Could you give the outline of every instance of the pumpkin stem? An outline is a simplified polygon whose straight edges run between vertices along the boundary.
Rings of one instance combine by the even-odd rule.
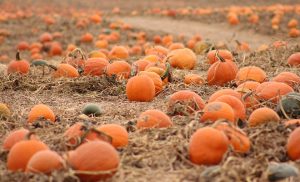
[[[215,56],[219,61],[224,62],[225,62],[225,59],[219,55],[219,50],[217,50],[215,54]]]
[[[170,65],[167,61],[166,66],[166,70],[162,76],[161,77],[162,81],[163,80],[166,78],[170,78],[171,80],[171,78],[170,74],[171,76],[170,71]],[[169,81],[171,81],[170,79]]]
[[[20,51],[18,50],[16,54],[16,59],[17,61],[21,60],[20,55]]]
[[[32,131],[28,131],[30,132],[26,134],[24,138],[26,140],[30,140],[31,136],[32,136],[36,133]]]

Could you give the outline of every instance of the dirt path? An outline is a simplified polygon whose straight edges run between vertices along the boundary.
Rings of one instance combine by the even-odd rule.
[[[194,21],[184,20],[176,20],[167,18],[159,17],[123,17],[119,18],[126,22],[131,24],[136,27],[141,29],[155,31],[159,31],[172,34],[178,34],[183,33],[187,36],[192,36],[197,33],[201,35],[205,39],[211,40],[212,42],[222,41],[234,43],[234,40],[244,41],[249,43],[252,48],[256,48],[262,44],[268,44],[276,40],[276,38],[272,38],[267,36],[257,34],[253,31],[241,30],[237,27],[230,27],[227,23],[213,24],[206,24]]]

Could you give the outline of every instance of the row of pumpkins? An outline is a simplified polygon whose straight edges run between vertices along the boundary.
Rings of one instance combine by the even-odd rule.
[[[238,69],[231,52],[227,50],[213,50],[207,53],[208,61],[211,65],[208,71],[207,78],[208,85],[222,86],[233,81],[239,86],[235,89],[228,88],[219,90],[212,94],[206,103],[197,93],[189,90],[177,91],[169,97],[168,108],[169,116],[160,110],[148,110],[140,114],[136,125],[137,129],[171,127],[173,124],[170,116],[178,115],[189,115],[201,112],[200,122],[215,122],[212,126],[200,128],[191,136],[189,144],[189,158],[193,163],[201,165],[214,165],[220,163],[230,145],[237,153],[248,153],[252,144],[246,133],[236,126],[239,121],[246,122],[249,127],[254,127],[269,122],[280,122],[280,117],[289,120],[284,123],[287,125],[300,123],[299,116],[300,100],[299,94],[293,91],[300,82],[300,77],[290,72],[283,72],[268,81],[266,73],[260,68],[255,66],[249,66]],[[117,171],[120,159],[116,148],[126,147],[128,143],[128,134],[125,128],[116,124],[107,124],[96,127],[83,123],[76,123],[66,130],[64,136],[66,144],[71,150],[62,157],[53,151],[33,133],[25,129],[20,129],[9,133],[3,143],[3,149],[8,151],[7,162],[8,169],[14,171],[20,170],[24,171],[49,173],[54,170],[64,168],[67,163],[83,181],[96,180],[110,177]],[[46,66],[55,70],[52,74],[54,78],[68,77],[73,78],[83,75],[90,76],[115,76],[119,80],[127,80],[126,89],[126,95],[129,101],[151,102],[171,80],[171,67],[182,69],[194,69],[197,63],[197,58],[193,51],[184,47],[170,51],[162,46],[155,46],[148,49],[144,58],[135,62],[131,65],[123,59],[122,55],[128,55],[127,49],[121,46],[115,46],[110,53],[110,57],[115,54],[115,60],[110,64],[102,51],[94,51],[86,58],[80,49],[74,49],[63,62],[56,66],[51,65],[42,60],[33,61],[31,65],[25,60],[21,60],[19,52],[16,60],[10,62],[7,67],[7,74],[13,74],[18,73],[22,75],[28,74],[31,66]],[[41,104],[33,107],[28,115],[28,123],[39,122],[40,117],[55,123],[55,116],[53,112],[48,106]],[[291,134],[288,140],[287,151],[290,159],[295,160],[300,159],[300,149],[296,146],[300,141],[300,128],[296,128]],[[203,85],[206,81],[198,74],[187,74],[184,81],[187,84]],[[94,105],[88,105],[82,110],[85,115],[99,116],[102,112]],[[288,64],[297,67],[300,63],[300,53],[295,53],[289,57]],[[9,117],[10,111],[5,105],[1,105],[1,117]],[[260,107],[265,102],[271,102],[277,105],[277,112],[267,107]],[[247,119],[247,109],[253,111]],[[209,142],[203,139],[210,138]]]

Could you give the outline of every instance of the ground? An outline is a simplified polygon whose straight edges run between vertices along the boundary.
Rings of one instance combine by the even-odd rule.
[[[293,53],[300,51],[299,38],[289,38],[286,26],[291,17],[300,20],[300,15],[292,12],[287,12],[282,20],[279,30],[272,30],[270,22],[272,13],[259,11],[262,20],[256,25],[248,24],[245,16],[241,18],[241,24],[234,26],[228,24],[224,12],[201,16],[187,15],[166,16],[149,14],[148,10],[159,7],[163,9],[173,9],[189,7],[216,8],[235,6],[268,6],[277,3],[295,5],[295,0],[268,0],[264,1],[232,0],[215,0],[207,1],[192,0],[188,1],[180,0],[175,1],[171,0],[144,1],[134,0],[123,1],[119,0],[59,1],[52,1],[48,5],[43,1],[32,0],[24,2],[20,0],[2,1],[0,6],[8,8],[0,10],[0,12],[14,12],[17,7],[29,14],[30,11],[38,14],[24,18],[12,18],[7,21],[0,21],[0,35],[9,34],[0,44],[0,73],[0,102],[7,104],[14,114],[8,119],[0,122],[0,144],[10,131],[22,127],[31,129],[52,149],[63,155],[67,152],[63,137],[64,131],[73,124],[80,121],[87,121],[80,115],[84,105],[91,102],[99,104],[103,111],[103,115],[87,120],[96,126],[108,123],[116,123],[126,127],[129,133],[129,143],[127,147],[118,150],[120,157],[120,165],[117,172],[109,181],[257,181],[268,181],[268,166],[273,162],[277,163],[288,162],[300,169],[300,163],[290,161],[286,153],[286,147],[287,138],[294,127],[286,128],[283,123],[284,119],[279,123],[270,122],[264,125],[252,128],[247,127],[243,128],[251,140],[251,150],[245,154],[238,154],[229,149],[222,162],[216,166],[199,166],[190,162],[188,154],[188,147],[190,136],[198,129],[211,123],[199,123],[198,115],[178,116],[172,116],[173,127],[165,129],[136,130],[135,123],[139,114],[148,109],[158,109],[168,113],[167,103],[169,96],[178,90],[189,89],[200,95],[204,100],[208,100],[209,96],[216,91],[226,87],[236,88],[236,84],[230,83],[223,87],[203,85],[183,85],[183,76],[190,72],[199,74],[206,78],[207,71],[210,65],[206,61],[206,54],[197,54],[197,65],[192,71],[172,69],[173,79],[152,102],[129,102],[125,94],[126,80],[119,81],[112,78],[103,77],[89,77],[85,76],[74,79],[53,79],[47,70],[44,77],[40,68],[32,68],[29,75],[25,76],[15,75],[6,75],[6,66],[8,62],[14,59],[17,44],[21,41],[26,41],[30,43],[37,42],[43,32],[61,32],[63,36],[55,40],[62,44],[63,50],[67,49],[68,44],[74,44],[87,52],[97,49],[93,44],[80,43],[80,36],[89,31],[93,35],[95,40],[102,30],[108,30],[110,22],[121,20],[133,26],[133,31],[121,31],[121,41],[109,45],[109,49],[114,45],[133,45],[137,42],[132,38],[134,33],[145,32],[149,41],[152,41],[152,36],[157,35],[163,36],[169,34],[175,37],[175,41],[181,41],[185,43],[196,34],[201,35],[203,41],[215,44],[223,44],[234,53],[235,61],[239,67],[252,65],[261,67],[267,74],[269,80],[282,71],[289,71],[300,75],[299,68],[294,68],[287,65],[287,59]],[[56,171],[49,176],[40,174],[32,174],[7,171],[5,162],[7,157],[7,152],[0,149],[0,181],[79,181],[73,171],[68,164],[64,170]],[[39,103],[43,103],[50,106],[59,119],[56,123],[42,122],[42,126],[28,126],[27,117],[30,108]],[[102,10],[104,21],[100,24],[91,24],[81,29],[76,27],[76,22],[80,17],[80,13],[71,16],[69,10],[79,10],[86,13]],[[236,40],[248,43],[251,48],[250,52],[240,52],[236,50]],[[42,22],[40,15],[44,16],[47,11],[57,22],[50,26]],[[50,57],[44,51],[43,58],[52,64],[57,64],[62,61],[63,56]],[[278,40],[286,41],[289,45],[278,48],[272,47],[273,42]],[[132,63],[145,55],[133,55],[126,61]],[[25,51],[20,54],[25,59],[33,61],[29,52]],[[263,44],[270,46],[267,50],[261,51],[256,50]],[[120,14],[110,13],[115,6],[121,9]],[[265,105],[275,109],[275,104],[266,102]],[[179,40],[178,35],[185,35],[184,40]],[[299,92],[300,85],[296,85],[294,90]],[[289,181],[299,181],[299,178],[294,178]],[[136,10],[138,11],[137,16],[131,13]],[[251,113],[253,109],[248,109],[247,114]]]

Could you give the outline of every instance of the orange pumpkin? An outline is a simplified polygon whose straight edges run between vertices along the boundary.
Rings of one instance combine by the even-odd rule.
[[[159,57],[160,59],[164,59],[167,55],[169,51],[168,50],[168,49],[162,46],[156,46],[152,47],[145,49],[145,54],[148,55],[155,55]]]
[[[197,58],[194,52],[191,50],[187,48],[182,48],[184,49],[177,49],[172,51],[167,55],[167,59],[170,63],[172,67],[182,69],[190,69],[190,70],[194,68],[196,64],[197,60]]]
[[[27,121],[28,123],[32,123],[41,118],[48,120],[52,122],[55,122],[55,116],[52,110],[46,105],[42,104],[38,104],[31,108],[31,109],[28,115],[28,119]]]
[[[115,148],[124,147],[128,145],[128,133],[126,129],[120,125],[116,124],[105,124],[95,128],[98,130],[104,133],[112,138],[112,144]]]
[[[290,72],[282,72],[276,76],[272,79],[272,81],[285,83],[286,84],[292,87],[293,87],[300,84],[300,77],[294,73]]]
[[[227,20],[230,25],[236,25],[240,23],[238,16],[236,13],[230,12],[227,16]]]
[[[169,50],[182,49],[186,47],[181,43],[173,43],[168,47],[169,49]]]
[[[248,121],[248,123],[250,127],[254,127],[268,122],[279,122],[280,120],[280,118],[276,112],[269,108],[265,107],[261,108],[259,108],[253,111],[250,115]]]
[[[298,20],[296,19],[291,19],[288,23],[288,28],[292,29],[290,28],[296,28],[298,24]]]
[[[184,76],[184,83],[187,84],[203,85],[205,81],[204,80],[200,75],[196,74],[188,74]]]
[[[183,114],[192,113],[196,111],[202,110],[204,108],[205,104],[201,97],[196,93],[192,91],[188,90],[183,90],[173,93],[170,97],[168,103],[168,111],[169,111],[171,115]],[[176,105],[178,104],[181,104],[185,106],[184,110],[178,110]]]
[[[142,59],[137,61],[136,60],[133,64],[134,69],[136,67],[137,68],[137,72],[142,71],[144,71],[147,66],[150,62],[146,60]]]
[[[61,156],[58,155],[55,151],[47,150],[41,150],[43,151],[36,152],[30,159],[27,164],[26,168],[26,172],[39,173],[49,174],[53,171],[62,169],[64,165],[64,161]]]
[[[208,71],[207,78],[208,85],[217,85],[222,86],[227,83],[235,79],[237,72],[238,69],[236,64],[230,60],[222,59],[224,58],[218,57],[220,58],[219,61],[218,61],[211,65]]]
[[[51,42],[53,39],[53,37],[50,33],[46,32],[42,34],[39,38],[40,42],[44,43],[49,42]]]
[[[129,101],[134,101],[149,102],[153,100],[155,96],[155,87],[154,83],[150,77],[143,75],[139,75],[141,76],[135,76],[129,79],[126,85],[126,94]]]
[[[129,78],[131,70],[131,65],[125,61],[116,61],[111,64],[107,65],[106,69],[106,73],[108,76],[112,76],[113,75],[117,76],[117,78],[125,78],[125,79]]]
[[[8,65],[7,68],[7,73],[9,74],[14,73],[27,74],[28,74],[30,67],[30,65],[28,61],[27,60],[23,60],[20,58],[20,54],[18,51],[16,54],[16,60],[11,61]]]
[[[112,176],[117,171],[120,161],[118,153],[113,146],[105,142],[99,141],[92,141],[83,144],[74,150],[68,153],[67,160],[68,162],[75,171],[75,174],[79,177],[81,181],[97,181],[106,179]]]
[[[244,105],[241,100],[233,96],[228,95],[224,95],[219,97],[215,100],[217,101],[226,103],[231,106],[234,111],[235,117],[235,121],[240,120],[238,119],[245,120],[246,118],[246,109]]]
[[[294,161],[299,160],[300,158],[300,150],[299,146],[300,140],[300,127],[297,128],[289,135],[286,148],[287,148],[287,153],[290,159]]]
[[[51,42],[49,53],[51,56],[57,56],[62,55],[62,51],[63,52],[61,44],[57,42],[53,42],[52,44]]]
[[[275,103],[277,103],[279,98],[280,97],[294,91],[293,88],[288,85],[284,83],[279,82],[275,82],[271,81],[273,82],[265,82],[261,84],[256,88],[255,93],[258,99],[263,100],[269,100]]]
[[[251,14],[253,15],[249,16],[248,21],[252,24],[257,24],[259,21],[259,16],[256,14]]]
[[[140,114],[139,118],[137,120],[137,127],[138,129],[147,128],[164,128],[172,126],[173,124],[170,118],[166,114],[159,110],[155,110],[155,109],[153,110],[148,110]]]
[[[205,127],[198,129],[191,137],[189,143],[189,156],[191,161],[196,164],[201,165],[214,165],[219,164],[222,160],[224,155],[227,151],[229,147],[229,142],[225,134],[222,132],[214,128],[210,127]]]
[[[28,162],[33,155],[38,152],[43,150],[47,150],[49,149],[47,145],[40,141],[36,140],[25,140],[17,143],[12,147],[8,154],[7,159],[7,168],[12,171],[19,171],[17,170],[25,171]]]
[[[287,61],[290,66],[299,66],[300,64],[300,52],[296,52],[298,53],[295,53],[289,56],[288,60]]]
[[[103,52],[96,50],[89,52],[88,57],[89,58],[102,58],[107,59],[107,57]]]
[[[241,99],[241,95],[236,91],[232,89],[223,89],[219,90],[212,94],[209,98],[208,102],[212,102],[216,100],[219,97],[225,95],[230,95],[235,97],[239,99]]]
[[[24,41],[20,41],[22,42],[19,42],[17,46],[17,50],[22,51],[29,50],[30,46],[28,43],[29,42]]]
[[[300,126],[300,119],[292,119],[284,122],[285,126],[295,125]]]
[[[234,151],[240,153],[247,153],[250,149],[251,143],[249,138],[242,130],[237,127],[234,126],[227,123],[219,123],[221,124],[217,124],[214,128],[218,129],[218,130],[223,132],[227,137],[231,146],[232,146]]]
[[[236,81],[238,85],[246,81],[255,81],[261,83],[265,81],[267,77],[266,73],[261,68],[254,66],[249,66],[241,68],[240,68],[237,73],[236,77]]]
[[[163,83],[160,76],[156,73],[154,72],[142,71],[137,74],[139,75],[145,75],[152,79],[152,80],[154,83],[155,87],[155,91],[156,95],[160,93],[162,91],[163,87]]]
[[[55,69],[55,73],[54,71],[53,76],[55,78],[65,77],[68,78],[73,78],[78,77],[80,76],[77,70],[72,65],[68,64],[60,63],[62,64],[60,64],[56,67],[51,67]]]
[[[296,28],[291,28],[289,31],[289,36],[293,38],[299,37],[300,35],[300,30]]]
[[[109,45],[107,40],[98,40],[97,42],[96,40],[95,46],[100,49],[104,49],[108,48],[108,44]]]
[[[93,40],[93,35],[90,33],[86,33],[82,35],[80,39],[81,42],[84,43],[91,43]]]
[[[234,111],[231,106],[226,103],[222,102],[215,101],[209,103],[204,107],[202,117],[201,115],[200,121],[203,122],[210,121],[214,122],[221,119],[225,119],[232,122],[235,122],[235,115]]]
[[[109,53],[109,58],[112,59],[125,59],[129,58],[129,53],[127,49],[123,46],[116,46],[114,47],[113,47],[111,51]]]
[[[83,74],[86,75],[99,76],[103,74],[104,72],[104,71],[109,64],[109,63],[106,59],[102,58],[89,58],[85,63],[84,71]]]
[[[16,130],[9,133],[8,135],[4,140],[2,145],[3,149],[3,150],[7,150],[8,151],[17,143],[25,139],[28,134],[29,134],[29,130],[22,128],[17,130]],[[30,135],[30,139],[37,139],[37,137],[33,135]]]
[[[231,52],[225,49],[219,49],[221,50],[212,50],[207,53],[207,57],[209,64],[212,64],[220,60],[218,59],[216,54],[217,52],[218,51],[218,56],[223,58],[225,60],[233,60],[233,56]]]

